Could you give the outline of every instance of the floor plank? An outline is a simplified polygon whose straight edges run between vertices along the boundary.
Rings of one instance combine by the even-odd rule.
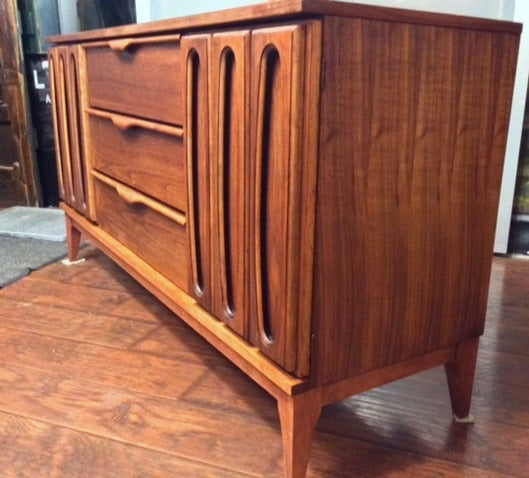
[[[228,361],[204,339],[197,334],[184,324],[175,322],[168,325],[164,325],[159,327],[150,334],[137,342],[132,348],[135,350],[174,360],[181,360],[230,369],[235,369],[235,366]]]
[[[0,475],[11,477],[221,477],[283,477],[279,424],[275,401],[205,342],[93,246],[82,250],[86,262],[70,267],[55,263],[0,291]],[[316,429],[308,478],[351,477],[528,477],[529,419],[529,261],[494,258],[487,321],[479,352],[472,411],[477,421],[472,427],[452,424],[443,368],[437,368],[326,407]]]
[[[81,311],[62,308],[47,304],[35,304],[7,299],[0,295],[0,308],[2,315],[0,326],[18,330],[65,338],[89,343],[109,346],[126,349],[133,346],[158,328],[158,324],[139,321],[128,318],[93,313],[88,311]]]
[[[65,378],[60,375],[10,364],[0,364],[0,375],[4,388],[0,402],[0,410],[97,435],[159,451],[257,476],[264,469],[268,468],[280,449],[279,425],[258,418],[225,413],[181,401],[124,391],[79,379]],[[262,443],[270,443],[264,449]],[[245,445],[241,454],[241,444]]]
[[[20,331],[0,327],[0,362],[6,364],[21,365],[47,372],[59,373],[66,377],[81,377],[92,382],[144,393],[148,393],[154,396],[177,397],[184,393],[204,373],[204,369],[194,364],[173,361],[145,354],[121,350],[88,343]]]
[[[72,310],[85,310],[97,314],[105,314],[109,313],[119,305],[125,301],[129,300],[129,296],[126,292],[120,291],[102,289],[98,288],[95,296],[95,289],[85,286],[68,284],[68,288],[66,289],[51,281],[40,279],[30,275],[25,280],[21,280],[3,289],[2,294],[3,297],[26,302],[38,304],[45,304]]]
[[[0,468],[4,477],[66,477],[71,478],[132,476],[137,477],[154,477],[165,478],[172,476],[187,478],[203,477],[208,478],[244,478],[250,475],[179,457],[91,434],[29,418],[0,412]]]

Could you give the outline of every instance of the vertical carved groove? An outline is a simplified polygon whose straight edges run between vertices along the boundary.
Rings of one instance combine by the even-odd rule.
[[[53,118],[54,120],[53,124],[55,137],[58,177],[60,197],[64,199],[66,198],[63,175],[62,153],[61,149],[62,139],[62,132],[60,126],[59,101],[59,88],[58,83],[60,76],[56,70],[57,67],[55,63],[55,55],[51,54],[49,59],[50,83],[51,89]]]
[[[74,152],[77,154],[78,162],[75,168],[78,168],[80,184],[78,186],[77,195],[80,202],[79,207],[85,212],[87,208],[86,201],[86,175],[84,165],[83,150],[82,146],[83,142],[81,125],[82,123],[80,102],[79,95],[78,78],[77,61],[73,52],[70,56],[70,60],[71,98],[72,105],[75,117],[75,121],[73,123],[74,133],[77,141],[76,143],[72,142],[73,147],[78,149]]]
[[[256,245],[255,257],[256,263],[256,276],[257,308],[258,322],[261,339],[265,345],[271,345],[275,342],[270,317],[270,295],[268,275],[268,263],[267,259],[269,244],[267,232],[268,212],[268,196],[275,193],[269,190],[269,172],[270,152],[271,130],[274,119],[272,109],[275,79],[279,68],[279,54],[276,48],[269,45],[264,51],[261,59],[259,76],[256,157],[255,218],[256,231],[255,235]]]
[[[200,207],[198,153],[198,111],[199,107],[198,100],[199,94],[198,90],[200,63],[200,59],[198,53],[194,50],[189,52],[186,65],[187,73],[186,110],[187,119],[186,138],[186,149],[188,173],[188,197],[190,217],[189,218],[192,276],[194,291],[198,296],[202,296],[204,292],[202,257],[199,241],[201,236],[200,219],[199,221]]]
[[[233,319],[236,313],[233,297],[233,267],[231,253],[231,225],[230,221],[231,213],[230,164],[231,142],[233,79],[235,64],[235,58],[232,50],[228,48],[221,55],[220,66],[218,130],[219,132],[218,169],[219,179],[218,183],[219,213],[219,226],[221,281],[223,306],[225,315],[228,319]]]
[[[69,116],[68,80],[64,57],[60,55],[59,59],[60,75],[60,89],[59,87],[63,123],[61,127],[63,134],[64,143],[63,156],[65,172],[66,191],[69,196],[68,198],[71,205],[75,205],[76,201],[75,193],[73,185],[73,179],[71,145],[71,139],[68,130],[68,126],[71,120]]]

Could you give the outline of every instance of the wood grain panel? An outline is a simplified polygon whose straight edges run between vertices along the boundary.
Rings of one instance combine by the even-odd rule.
[[[90,141],[93,167],[118,180],[184,212],[187,210],[187,199],[185,161],[182,138],[139,127],[122,128],[114,123],[125,117],[113,115],[111,119],[106,119],[94,114],[89,114],[90,128]]]
[[[95,191],[96,211],[99,226],[152,265],[184,291],[188,288],[188,256],[186,228],[152,209],[144,203],[129,202],[127,198],[120,194],[120,190],[113,187],[97,179],[95,183]]]
[[[152,38],[147,41],[143,39],[115,40],[85,46],[87,70],[88,101],[90,106],[173,124],[183,124],[184,115],[182,89],[183,82],[179,40],[179,36],[168,36],[164,38]]]
[[[246,270],[247,256],[246,242],[248,238],[247,229],[247,217],[248,162],[249,144],[247,129],[249,120],[248,85],[247,79],[249,71],[250,31],[235,31],[212,35],[210,43],[210,62],[209,77],[210,99],[210,121],[212,214],[211,223],[213,228],[212,243],[213,274],[215,289],[211,311],[218,318],[225,321],[231,328],[244,337],[248,337],[247,284]]]
[[[60,198],[86,216],[93,217],[91,205],[92,188],[87,173],[90,168],[90,162],[86,154],[83,113],[84,103],[84,58],[81,49],[77,46],[51,48],[49,56],[50,60],[50,82],[54,119],[54,130],[56,150],[59,187]]]
[[[80,63],[81,59],[79,53],[80,49],[76,46],[71,46],[64,52],[66,73],[66,79],[68,118],[69,137],[71,168],[71,172],[73,183],[73,198],[77,210],[88,216],[87,172],[85,157],[82,111],[80,73],[81,67]]]
[[[67,90],[67,72],[66,61],[64,53],[67,52],[68,48],[56,47],[50,51],[50,62],[52,85],[51,84],[52,101],[55,116],[54,120],[55,134],[55,141],[57,153],[57,161],[59,184],[59,193],[62,200],[75,207],[75,202],[73,194],[73,180],[71,167],[70,148],[70,135],[68,125]]]
[[[182,58],[185,65],[185,121],[184,128],[185,132],[184,141],[187,172],[188,212],[188,232],[190,263],[189,288],[190,292],[202,306],[209,310],[212,304],[211,223],[211,212],[209,139],[210,123],[208,96],[208,65],[209,35],[190,35],[182,38]]]
[[[300,157],[304,84],[302,74],[306,62],[305,51],[307,24],[265,29],[260,29],[252,31],[251,72],[252,118],[251,153],[253,158],[251,174],[253,186],[250,235],[253,239],[251,268],[252,272],[252,292],[251,315],[256,318],[252,321],[250,338],[253,344],[288,371],[300,374],[307,370],[308,356],[298,356],[299,332],[308,326],[308,315],[299,316],[299,266],[302,253],[298,243],[292,240],[299,234],[301,204],[299,195],[303,164]],[[307,248],[310,252],[310,232],[309,228]]]
[[[60,100],[61,102],[61,68],[59,62],[59,56],[60,46],[51,48],[48,56],[49,62],[50,86],[50,90],[53,108],[52,108],[54,132],[54,138],[56,153],[56,159],[58,179],[58,187],[59,195],[62,200],[67,200],[67,195],[65,181],[66,179],[64,175],[62,154],[63,150],[62,141],[62,128],[59,126],[62,118]]]
[[[417,355],[481,334],[483,326],[495,222],[518,42],[515,35],[328,17],[324,24],[325,89],[322,93],[320,155],[318,182],[315,294],[314,311],[317,340],[317,381],[327,382]]]

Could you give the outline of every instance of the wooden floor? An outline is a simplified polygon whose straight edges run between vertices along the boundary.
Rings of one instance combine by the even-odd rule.
[[[84,253],[87,262],[70,268],[56,263],[0,291],[0,477],[203,477],[282,477],[282,458],[279,423],[274,401],[163,307],[157,301],[95,249],[89,248]],[[452,424],[443,370],[439,368],[327,407],[317,425],[308,477],[472,477],[529,476],[529,260],[494,259],[486,333],[481,342],[473,408],[476,424],[469,426]]]

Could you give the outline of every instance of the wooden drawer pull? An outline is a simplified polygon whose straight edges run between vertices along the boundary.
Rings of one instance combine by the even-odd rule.
[[[107,42],[108,47],[113,51],[117,53],[121,53],[126,51],[130,49],[135,46],[142,45],[148,45],[161,43],[174,42],[179,42],[180,38],[180,35],[168,35],[164,36],[155,37],[147,38],[132,38],[111,40]]]
[[[92,176],[107,185],[113,188],[123,201],[130,205],[139,205],[147,207],[156,212],[164,216],[182,226],[186,225],[186,215],[170,208],[142,194],[127,186],[123,185],[109,177],[102,174],[95,170],[91,171]]]
[[[115,189],[118,195],[127,203],[132,205],[135,204],[144,204],[140,195],[140,194],[134,191],[127,187],[117,184],[119,185],[115,185]]]
[[[114,125],[116,127],[122,131],[125,131],[134,128],[141,128],[178,137],[183,137],[183,129],[180,127],[167,125],[148,121],[140,119],[96,109],[91,108],[87,108],[86,112],[91,115],[110,120]]]
[[[131,118],[128,118],[123,116],[112,114],[111,116],[110,114],[110,119],[114,126],[123,131],[141,126],[137,123],[137,121]]]
[[[127,39],[120,39],[116,40],[113,40],[108,42],[108,44],[111,49],[112,50],[116,52],[122,52],[126,50],[131,44],[131,40]]]

